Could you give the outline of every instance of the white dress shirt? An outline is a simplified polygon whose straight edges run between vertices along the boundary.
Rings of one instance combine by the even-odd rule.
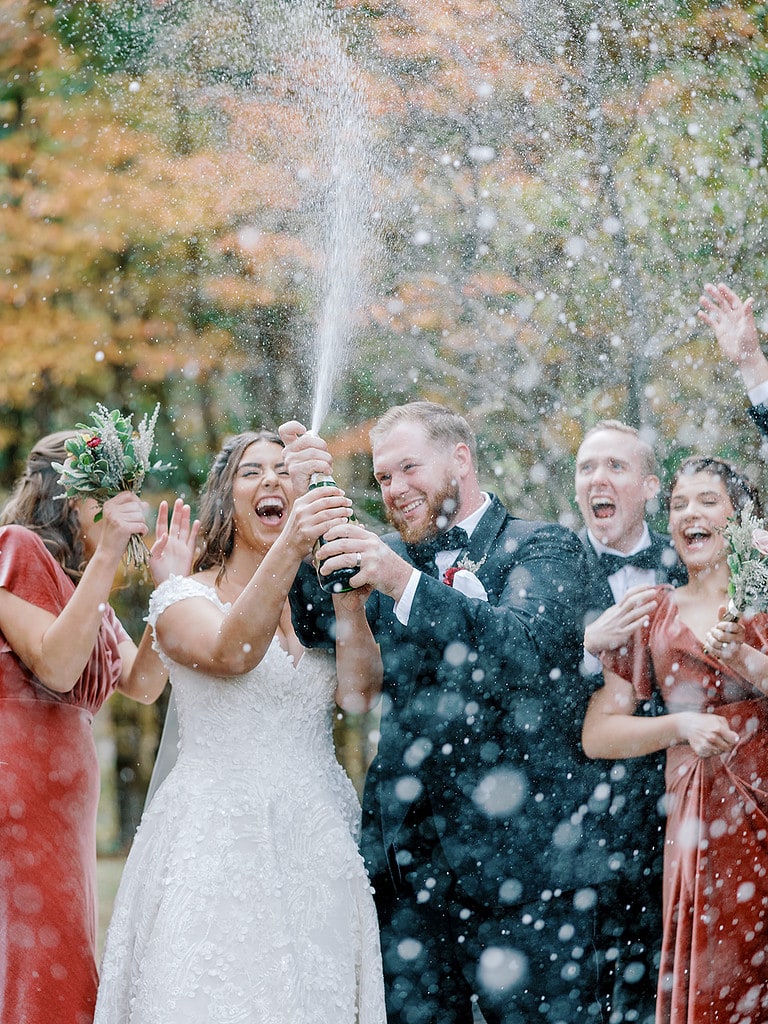
[[[394,609],[396,617],[403,625],[407,625],[415,593],[422,575],[421,571],[414,568],[399,601],[395,603]],[[450,525],[463,528],[469,537],[470,537],[491,502],[488,494],[483,491],[483,504],[469,516],[463,520]],[[455,561],[460,549],[437,551],[435,561],[440,578]]]
[[[618,603],[630,587],[641,585],[653,586],[656,582],[656,572],[652,569],[645,569],[632,565],[626,565],[610,575],[607,580],[614,598],[614,603]],[[628,552],[620,552],[603,544],[587,529],[587,537],[598,555],[606,553],[627,557],[651,546],[650,532],[647,523],[644,523],[643,533],[637,544]],[[599,658],[584,649],[584,668],[589,675],[599,673],[602,667]]]

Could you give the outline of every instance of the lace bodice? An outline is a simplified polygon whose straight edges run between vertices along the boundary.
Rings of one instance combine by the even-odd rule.
[[[210,765],[222,762],[228,766],[244,757],[252,768],[255,761],[266,768],[278,761],[304,762],[308,751],[325,756],[332,751],[329,729],[333,711],[336,681],[333,657],[324,652],[307,650],[297,666],[275,637],[260,664],[249,672],[238,676],[217,678],[178,664],[170,659],[155,641],[155,648],[168,668],[178,707],[182,758],[203,757]],[[199,597],[209,600],[223,611],[228,607],[220,601],[214,589],[192,578],[171,577],[152,594],[147,619],[153,629],[163,611],[176,601]]]

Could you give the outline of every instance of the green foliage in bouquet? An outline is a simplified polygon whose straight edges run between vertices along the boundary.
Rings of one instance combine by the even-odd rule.
[[[158,404],[149,420],[144,416],[135,431],[132,425],[132,415],[124,416],[117,410],[109,410],[99,403],[95,412],[89,414],[92,425],[77,423],[76,428],[81,434],[65,442],[68,457],[63,464],[53,463],[53,468],[60,472],[59,482],[64,486],[66,496],[72,498],[94,497],[100,507],[95,521],[101,519],[103,503],[123,491],[139,494],[146,474],[151,471],[161,471],[170,467],[159,461],[150,463],[159,408]],[[127,563],[144,566],[147,562],[147,550],[140,536],[134,535],[130,540],[127,552]]]
[[[730,571],[728,590],[729,599],[726,617],[736,622],[747,609],[757,612],[768,611],[768,533],[764,520],[755,516],[753,504],[750,500],[745,505],[740,515],[730,518],[723,532],[728,545],[727,563]]]

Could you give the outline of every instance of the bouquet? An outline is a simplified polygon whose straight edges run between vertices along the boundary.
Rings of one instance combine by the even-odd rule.
[[[725,616],[726,620],[735,622],[749,609],[756,613],[768,610],[768,532],[765,521],[754,516],[753,503],[748,501],[739,516],[731,518],[723,531],[728,545],[727,563],[730,571],[728,587],[728,603]]]
[[[99,510],[94,521],[101,519],[103,502],[123,491],[131,491],[138,495],[147,472],[168,469],[160,461],[150,464],[150,456],[154,442],[154,432],[159,410],[159,403],[149,420],[144,416],[135,432],[132,426],[132,416],[125,417],[117,410],[109,410],[99,403],[95,412],[89,413],[94,426],[78,423],[75,428],[83,433],[67,441],[65,447],[69,456],[63,464],[53,462],[53,468],[60,473],[59,481],[64,487],[67,498],[92,497],[99,503]],[[148,563],[148,552],[140,535],[136,534],[130,538],[125,559],[129,565],[144,566]]]

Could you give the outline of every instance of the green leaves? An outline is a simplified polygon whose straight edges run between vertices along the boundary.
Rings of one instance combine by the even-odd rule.
[[[108,410],[100,403],[90,417],[93,425],[78,423],[75,428],[82,433],[66,442],[65,447],[69,456],[63,464],[53,462],[53,468],[60,473],[60,482],[64,487],[66,496],[70,498],[92,497],[99,503],[100,509],[94,521],[101,519],[101,507],[110,498],[126,490],[139,495],[146,472],[165,470],[171,468],[158,461],[151,465],[149,460],[154,441],[154,430],[159,410],[158,403],[150,420],[145,415],[135,432],[132,426],[132,415],[125,416],[118,410]],[[140,538],[132,537],[129,549],[129,560],[137,564],[146,564],[146,550]]]
[[[741,615],[748,607],[756,612],[768,610],[768,556],[756,546],[756,530],[759,535],[765,531],[766,523],[753,515],[753,502],[746,503],[740,515],[730,518],[723,532],[729,547],[727,562],[731,574],[728,587],[728,595],[736,611]]]

